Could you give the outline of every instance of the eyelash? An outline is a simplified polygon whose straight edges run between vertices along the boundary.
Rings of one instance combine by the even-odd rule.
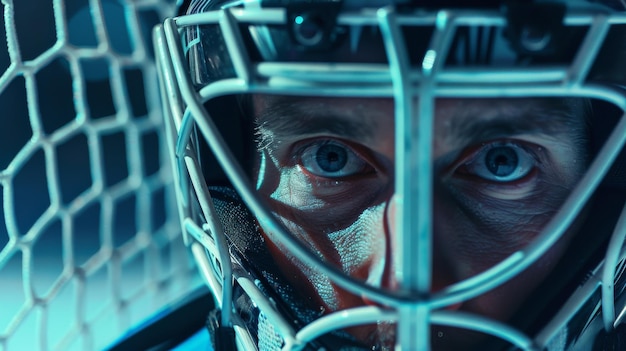
[[[374,169],[368,160],[359,152],[347,143],[336,139],[322,139],[303,141],[295,150],[293,159],[295,164],[299,164],[309,174],[316,177],[337,180],[346,179],[355,176],[370,174],[374,172]],[[320,158],[325,155],[319,155],[323,147],[327,147],[328,156],[334,155],[335,157],[339,157],[339,160],[334,159],[328,160],[326,167],[341,166],[341,168],[334,171],[326,170],[319,164]],[[341,157],[345,157],[345,164],[334,165],[333,162],[338,161],[341,163]]]
[[[455,164],[454,173],[462,177],[498,185],[513,185],[522,184],[536,174],[537,167],[540,162],[540,157],[531,145],[526,142],[517,140],[495,140],[467,149]],[[304,140],[296,146],[293,155],[294,164],[300,165],[310,176],[338,181],[375,172],[374,168],[368,159],[347,142],[332,138],[325,139]],[[336,157],[345,157],[344,164],[339,164],[340,168],[331,172],[319,164],[319,153],[324,146],[329,146],[329,150],[324,150],[331,153],[335,152]],[[498,172],[502,169],[513,173],[503,175],[487,174],[493,171],[490,166]],[[490,164],[485,161],[485,157],[493,157],[492,152],[496,152],[496,160]],[[338,166],[332,164],[338,159],[328,160],[327,167]],[[515,163],[510,165],[511,157]],[[344,155],[336,155],[342,151]],[[336,149],[331,148],[336,145]]]
[[[541,163],[539,155],[525,141],[511,140],[496,140],[473,147],[463,153],[454,171],[458,175],[472,179],[477,179],[481,181],[497,185],[513,185],[522,184],[536,174],[537,166]],[[501,153],[509,153],[503,157],[512,157],[516,163],[511,171],[513,174],[508,174],[501,176],[494,174],[488,175],[481,167],[489,168],[489,166],[496,167],[496,173],[502,165],[507,172],[512,165],[494,162],[490,163],[482,158],[486,157],[494,150]],[[513,154],[504,149],[514,150]],[[502,160],[499,162],[509,161],[511,160]],[[479,164],[484,161],[485,164]]]

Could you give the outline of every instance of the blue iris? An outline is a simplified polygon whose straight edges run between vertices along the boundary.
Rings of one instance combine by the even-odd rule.
[[[514,173],[518,167],[519,163],[518,155],[514,149],[506,146],[495,147],[488,151],[485,157],[485,164],[488,170],[494,175],[498,177],[506,177]]]
[[[332,144],[326,144],[319,147],[316,153],[315,158],[316,161],[321,170],[331,173],[337,172],[341,170],[346,166],[348,159],[348,154],[345,148],[338,145]]]

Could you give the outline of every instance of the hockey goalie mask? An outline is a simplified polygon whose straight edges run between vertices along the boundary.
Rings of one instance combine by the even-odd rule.
[[[184,237],[217,304],[208,324],[217,349],[236,346],[243,350],[377,350],[538,349],[565,350],[620,341],[624,283],[621,279],[625,230],[623,148],[626,138],[626,16],[617,9],[587,2],[494,1],[479,8],[452,1],[331,0],[313,1],[226,1],[194,0],[184,4],[179,17],[169,19],[155,30],[156,54]]]

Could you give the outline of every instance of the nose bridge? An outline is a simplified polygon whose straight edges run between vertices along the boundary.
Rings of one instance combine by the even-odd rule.
[[[396,229],[397,207],[397,197],[393,194],[386,204],[383,223],[383,227],[385,238],[387,244],[385,247],[386,252],[384,254],[386,263],[384,269],[382,281],[382,286],[389,289],[395,289],[398,287],[397,278],[395,274],[397,265],[395,254],[397,252],[397,248],[399,244],[397,240]]]

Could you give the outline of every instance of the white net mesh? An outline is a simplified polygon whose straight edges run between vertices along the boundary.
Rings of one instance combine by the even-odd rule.
[[[0,350],[78,350],[101,349],[170,302],[179,298],[199,284],[180,238],[174,196],[169,187],[171,180],[162,138],[157,86],[150,34],[151,27],[174,10],[173,1],[161,0],[0,0],[3,17],[0,35],[6,39],[6,50],[0,45],[0,191],[3,214],[0,221]]]

